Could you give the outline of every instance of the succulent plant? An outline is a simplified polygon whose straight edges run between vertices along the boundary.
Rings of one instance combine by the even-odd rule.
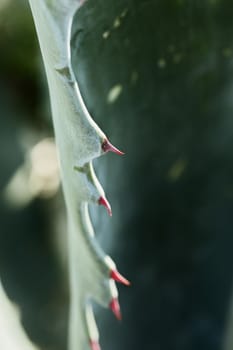
[[[95,123],[89,113],[82,98],[79,87],[72,68],[70,47],[72,23],[75,14],[84,2],[75,0],[29,0],[39,40],[49,87],[54,127],[60,165],[62,182],[68,217],[68,242],[71,298],[69,328],[69,350],[99,349],[99,337],[90,300],[95,300],[105,307],[110,307],[118,319],[122,319],[118,299],[118,293],[115,282],[120,282],[129,286],[129,281],[124,278],[118,271],[115,264],[110,257],[105,254],[97,244],[88,211],[88,204],[93,203],[105,206],[109,214],[112,215],[111,209],[104,192],[95,174],[92,160],[110,151],[120,155],[124,154],[111,144],[106,136]]]

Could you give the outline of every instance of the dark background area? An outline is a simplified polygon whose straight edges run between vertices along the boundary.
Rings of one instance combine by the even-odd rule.
[[[206,1],[122,0],[115,1],[89,0],[76,16],[73,28],[72,45],[73,66],[87,106],[94,118],[114,144],[126,152],[126,156],[119,158],[110,154],[95,161],[95,167],[113,208],[113,217],[111,221],[100,208],[91,208],[96,233],[100,242],[117,263],[119,270],[133,282],[129,290],[120,286],[120,301],[122,306],[123,322],[119,325],[106,310],[97,309],[96,315],[101,335],[100,342],[103,349],[208,350],[222,350],[228,324],[232,292],[233,196],[233,7],[231,1],[210,0]],[[25,206],[13,210],[2,197],[0,204],[0,274],[8,295],[21,305],[24,324],[32,339],[44,350],[65,350],[68,296],[66,271],[56,244],[58,216],[64,211],[61,195],[59,191],[48,199],[35,197]],[[28,150],[39,140],[52,134],[47,88],[29,8],[26,1],[5,1],[0,10],[0,78],[0,101],[1,107],[0,148],[1,166],[0,185],[3,192],[9,180],[25,160],[25,149],[22,145],[22,138],[30,139]],[[117,86],[120,92],[118,98],[111,102],[110,91]],[[66,234],[64,222],[63,240]]]

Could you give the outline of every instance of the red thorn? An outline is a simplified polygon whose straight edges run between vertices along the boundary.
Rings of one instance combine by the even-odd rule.
[[[111,207],[109,203],[106,198],[105,198],[101,196],[98,201],[99,205],[102,205],[107,209],[109,216],[112,216],[112,212]]]
[[[114,280],[127,286],[130,286],[131,283],[116,270],[112,270],[110,273],[110,278],[112,278]]]
[[[111,144],[108,139],[105,139],[102,144],[102,150],[107,153],[107,152],[111,152],[115,153],[119,155],[124,155],[125,153],[121,151]]]
[[[117,319],[120,321],[122,318],[119,302],[117,298],[113,298],[110,303],[109,306],[109,307],[112,311]]]
[[[100,346],[98,342],[99,341],[96,341],[90,340],[90,346],[92,350],[101,350]]]

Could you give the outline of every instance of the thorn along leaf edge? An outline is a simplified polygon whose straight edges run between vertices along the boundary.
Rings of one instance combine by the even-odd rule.
[[[109,215],[110,216],[112,216],[112,212],[111,207],[107,199],[103,197],[100,197],[98,203],[106,208]]]
[[[120,309],[120,305],[118,299],[119,298],[113,298],[110,303],[109,306],[109,307],[112,311],[117,319],[120,321],[122,320],[121,310]]]
[[[102,145],[102,149],[105,153],[110,152],[116,153],[116,154],[120,155],[124,155],[125,153],[121,151],[110,143],[108,139],[107,138],[103,141]]]
[[[101,348],[98,342],[99,341],[92,341],[91,339],[90,344],[90,346],[91,350],[101,350]]]
[[[116,281],[117,282],[118,282],[125,285],[126,286],[130,286],[131,284],[131,282],[129,281],[124,277],[116,270],[112,270],[110,273],[110,278]]]

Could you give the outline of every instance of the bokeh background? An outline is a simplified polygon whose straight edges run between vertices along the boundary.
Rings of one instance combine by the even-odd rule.
[[[95,161],[95,168],[113,208],[113,218],[109,219],[102,208],[90,208],[97,236],[105,251],[113,257],[122,273],[133,282],[130,289],[119,286],[123,318],[123,322],[119,325],[109,312],[96,307],[96,317],[101,333],[100,342],[104,350],[130,349],[177,350],[232,350],[233,319],[231,315],[233,263],[233,49],[233,5],[231,0],[89,0],[75,17],[72,38],[72,58],[74,70],[89,111],[114,144],[126,152],[126,156],[120,158],[110,154]],[[69,296],[66,260],[66,218],[55,154],[47,86],[29,7],[26,0],[0,0],[0,157],[1,165],[0,184],[1,188],[0,211],[0,275],[7,293],[20,307],[23,323],[31,339],[44,350],[65,350]]]

